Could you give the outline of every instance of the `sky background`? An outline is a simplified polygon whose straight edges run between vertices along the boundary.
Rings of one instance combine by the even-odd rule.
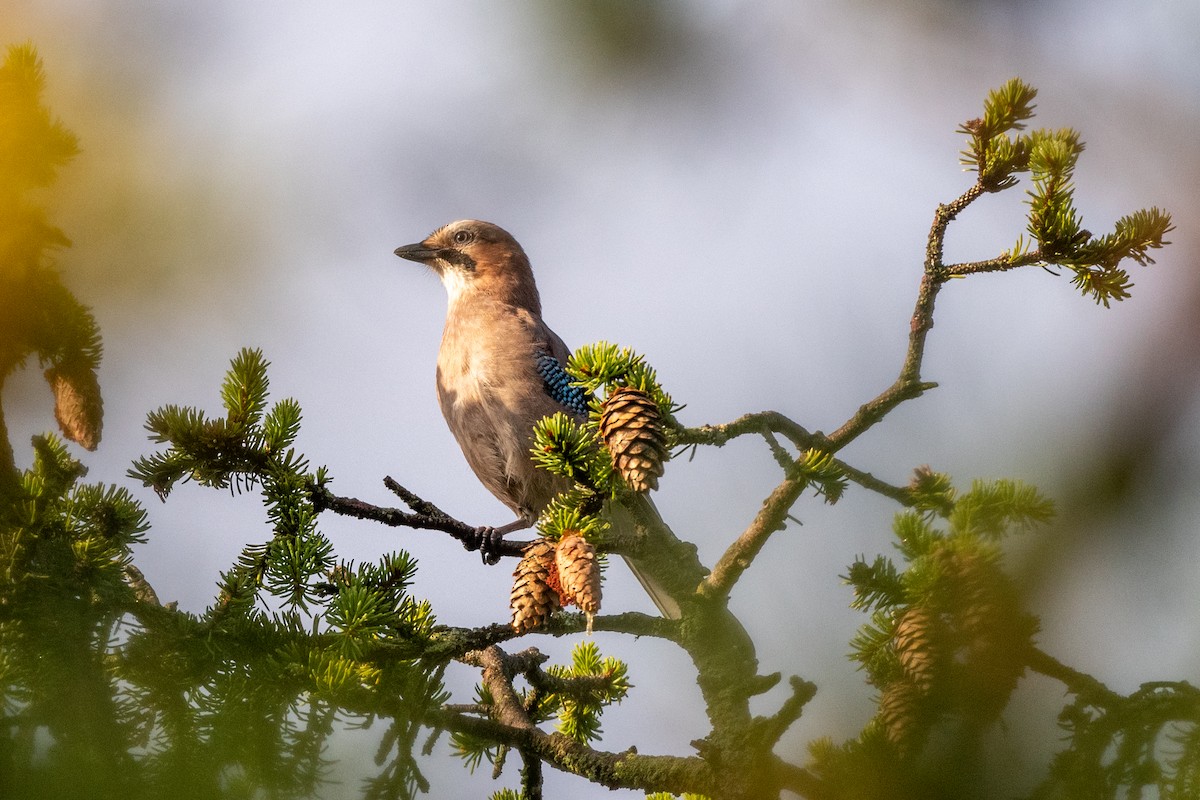
[[[1015,75],[1039,88],[1037,126],[1079,128],[1088,146],[1076,174],[1077,203],[1087,228],[1101,234],[1121,215],[1154,204],[1174,212],[1177,229],[1154,267],[1133,269],[1133,298],[1106,311],[1042,269],[973,278],[945,287],[923,374],[941,387],[901,408],[842,454],[851,464],[898,484],[920,463],[950,472],[964,489],[974,477],[1021,477],[1061,500],[1060,523],[1013,548],[1013,570],[1026,580],[1045,651],[1127,693],[1147,679],[1200,679],[1197,422],[1197,187],[1200,183],[1200,7],[1191,0],[1012,2],[611,2],[280,3],[5,0],[0,43],[34,42],[46,64],[49,106],[80,136],[83,151],[46,201],[75,246],[59,257],[66,283],[95,311],[104,336],[105,441],[86,461],[91,479],[131,486],[155,526],[135,558],[161,596],[197,613],[212,601],[216,580],[245,544],[267,536],[260,500],[183,485],[164,504],[123,476],[132,460],[152,450],[141,429],[147,412],[169,402],[220,412],[218,384],[239,347],[265,350],[275,398],[296,397],[306,412],[299,448],[333,474],[335,491],[387,505],[386,474],[468,522],[501,524],[510,514],[475,481],[438,413],[432,377],[446,300],[435,276],[391,253],[454,218],[486,218],[512,231],[532,258],[548,321],[571,346],[607,338],[645,353],[693,426],[774,408],[811,429],[832,430],[892,381],[900,366],[932,212],[970,186],[958,163],[958,124],[980,114],[985,93]],[[802,760],[805,743],[817,735],[853,736],[871,714],[870,690],[844,657],[860,616],[839,577],[857,554],[889,553],[893,504],[854,488],[835,508],[808,497],[732,598],[758,643],[762,671],[801,675],[822,689],[778,751]],[[668,522],[712,564],[781,476],[766,447],[750,438],[671,464],[655,499]],[[369,560],[402,546],[422,560],[415,588],[448,624],[477,625],[506,618],[511,565],[488,569],[446,537],[329,518],[322,525],[344,559]],[[602,650],[629,660],[634,696],[605,715],[606,748],[687,754],[706,726],[689,663],[670,647],[597,635]],[[1012,246],[1023,227],[1023,187],[981,200],[949,229],[947,261],[984,259]],[[1053,743],[1061,686],[1026,680],[995,747],[1013,775]],[[52,426],[50,393],[33,368],[10,381],[3,399],[19,462],[29,464],[28,436]],[[437,796],[485,796],[499,786],[444,756],[424,761]],[[652,608],[625,570],[614,565],[605,584],[605,611]],[[348,786],[373,769],[360,735],[334,744]],[[623,797],[563,775],[547,773],[548,796]],[[532,641],[560,658],[572,642]],[[451,685],[468,691],[475,677],[462,669]],[[774,692],[756,710],[769,714],[783,698]]]

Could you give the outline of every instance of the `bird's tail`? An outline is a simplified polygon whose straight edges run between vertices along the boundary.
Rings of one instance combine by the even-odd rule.
[[[635,560],[627,556],[623,557],[630,570],[654,603],[664,618],[676,620],[681,618],[681,610],[679,604],[658,584],[656,580],[643,571]]]
[[[676,620],[681,618],[681,609],[678,603],[656,579],[643,570],[637,561],[627,556],[623,556],[630,570],[654,603],[664,618]],[[609,508],[609,519],[612,525],[619,530],[631,530],[636,523],[633,515],[627,508],[612,502]],[[661,518],[651,499],[640,496],[634,501],[640,503],[647,514],[652,514],[653,518],[661,522]]]

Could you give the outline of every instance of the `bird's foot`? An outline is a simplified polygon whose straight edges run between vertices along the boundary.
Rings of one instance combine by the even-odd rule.
[[[491,526],[480,526],[475,529],[475,539],[471,541],[465,541],[464,546],[469,550],[479,550],[484,563],[488,565],[496,565],[501,559],[500,549],[506,532]]]

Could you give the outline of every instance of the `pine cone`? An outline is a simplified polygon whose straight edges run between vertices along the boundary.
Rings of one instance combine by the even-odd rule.
[[[629,387],[621,387],[612,392],[603,405],[599,427],[601,436],[612,457],[614,468],[634,492],[643,493],[657,488],[659,478],[663,473],[663,462],[667,457],[666,436],[658,406],[646,392]]]
[[[888,685],[883,691],[879,701],[878,719],[882,725],[887,739],[899,748],[905,749],[911,744],[923,721],[924,713],[921,690],[906,680],[899,680]]]
[[[560,608],[558,575],[555,560],[555,544],[547,539],[539,539],[530,544],[513,574],[515,579],[510,598],[510,604],[513,611],[512,626],[517,633],[523,633],[541,626],[549,616]]]
[[[927,693],[932,686],[938,666],[938,636],[936,616],[924,606],[911,606],[897,620],[893,641],[895,651],[906,676],[920,692]]]
[[[55,417],[65,437],[91,451],[95,450],[101,438],[102,416],[102,403],[99,385],[94,371],[85,367],[63,365],[45,370],[44,377],[50,386],[55,397]]]
[[[560,540],[556,552],[556,564],[561,587],[561,600],[564,605],[575,604],[590,617],[600,610],[601,596],[601,578],[599,565],[594,547],[575,531],[566,531]]]
[[[1024,671],[1037,627],[1036,619],[1022,611],[1015,587],[992,561],[975,552],[959,552],[949,559],[955,584],[959,612],[956,621],[961,631],[962,651],[956,660],[962,664],[958,687],[966,712],[987,721],[994,719],[1003,710]]]

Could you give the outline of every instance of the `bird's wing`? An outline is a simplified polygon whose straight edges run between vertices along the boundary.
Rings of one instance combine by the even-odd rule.
[[[564,368],[570,353],[563,340],[543,323],[541,327],[540,336],[535,337],[534,357],[538,374],[542,377],[546,393],[568,412],[577,418],[586,417],[591,396],[583,389],[572,384],[572,380]]]
[[[583,389],[572,384],[571,379],[564,367],[571,352],[560,337],[542,322],[536,336],[534,357],[547,394],[568,412],[580,419],[586,418],[591,395]],[[681,615],[680,606],[657,581],[641,568],[635,560],[625,557],[628,566],[661,613],[666,619],[679,619]],[[618,529],[632,528],[636,523],[629,510],[616,503],[609,503],[606,510],[611,524]],[[657,510],[649,498],[639,496],[635,499],[647,513],[660,520]]]

